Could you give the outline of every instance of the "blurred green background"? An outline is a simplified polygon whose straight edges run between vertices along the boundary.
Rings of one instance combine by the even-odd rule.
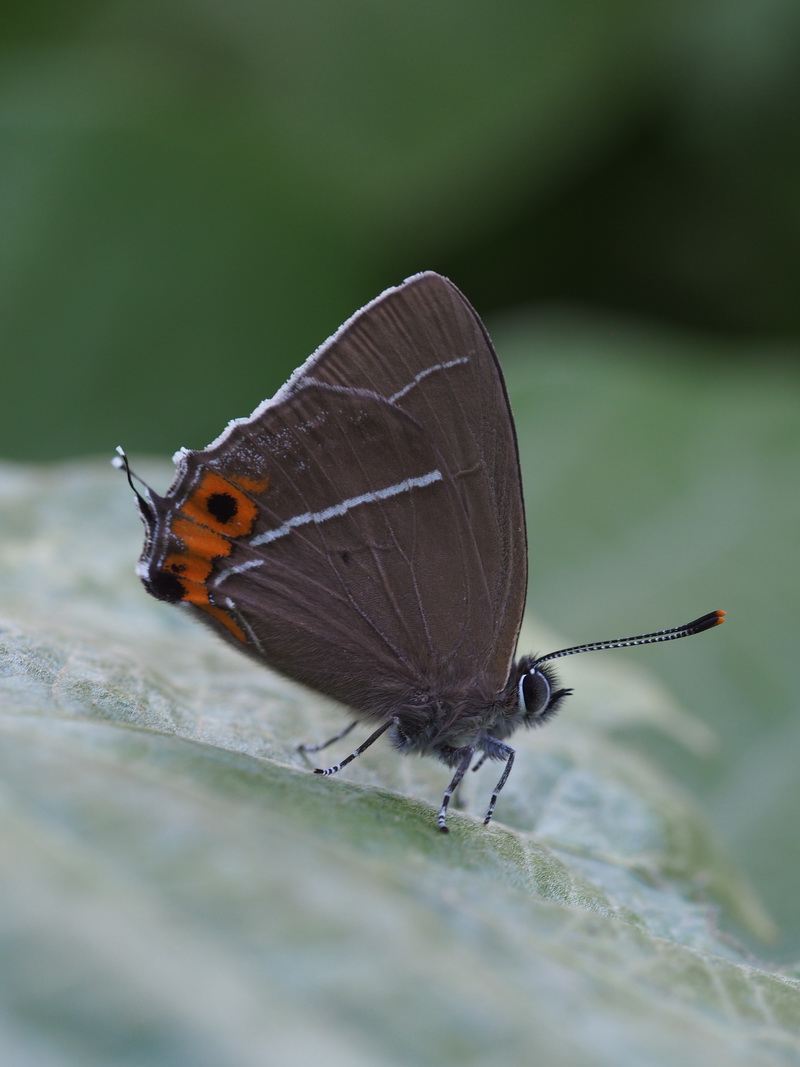
[[[0,46],[0,355],[3,373],[0,455],[43,462],[111,452],[121,442],[136,456],[204,446],[231,417],[247,414],[348,315],[387,286],[425,267],[452,276],[488,322],[507,372],[521,440],[531,540],[531,608],[569,643],[669,625],[718,606],[732,613],[725,628],[673,649],[642,650],[639,659],[720,737],[716,751],[701,760],[659,741],[658,757],[702,799],[717,831],[757,886],[783,930],[780,957],[800,954],[800,909],[796,889],[800,795],[794,607],[797,597],[800,299],[800,9],[795,0],[659,2],[408,0],[402,6],[343,0],[24,3],[6,0]]]

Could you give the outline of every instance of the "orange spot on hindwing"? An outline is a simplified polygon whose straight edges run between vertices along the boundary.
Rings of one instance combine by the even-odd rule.
[[[246,535],[252,530],[258,512],[255,503],[233,482],[211,471],[206,471],[192,494],[181,508],[180,513],[187,518],[201,524],[216,532],[235,537]],[[247,488],[253,491],[251,487],[254,483],[250,483]]]
[[[192,561],[209,561],[230,555],[233,547],[233,541],[201,525],[197,522],[187,518],[179,517],[174,520],[171,527],[171,531],[175,537],[182,541],[189,553]]]
[[[211,471],[205,471],[191,494],[175,514],[170,525],[170,532],[181,545],[167,555],[160,570],[152,574],[147,584],[152,594],[170,602],[188,602],[205,611],[243,643],[248,639],[240,625],[228,611],[213,602],[207,585],[216,560],[230,556],[238,539],[252,533],[258,514],[258,507],[248,494],[262,492],[268,488],[268,480],[257,481],[242,477],[228,478]]]

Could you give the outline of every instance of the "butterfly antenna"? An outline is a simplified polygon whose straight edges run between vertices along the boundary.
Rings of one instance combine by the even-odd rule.
[[[536,667],[541,663],[579,653],[649,644],[669,641],[694,635],[700,633],[724,622],[726,614],[724,610],[716,610],[700,617],[686,624],[655,632],[623,638],[599,641],[570,647],[550,653],[535,660],[531,667]]]

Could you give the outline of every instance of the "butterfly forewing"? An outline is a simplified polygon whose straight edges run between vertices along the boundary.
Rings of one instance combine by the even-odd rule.
[[[307,376],[338,386],[371,389],[414,417],[441,454],[446,469],[457,484],[466,517],[480,557],[480,572],[493,600],[489,615],[477,640],[488,639],[481,655],[491,657],[492,674],[507,677],[522,617],[527,581],[527,547],[517,444],[504,382],[491,342],[478,315],[457,288],[442,276],[425,272],[383,295],[343,326],[294,376],[286,388],[291,391]]]
[[[164,544],[149,546],[149,565],[155,568],[180,555],[179,541],[192,520],[203,532],[202,565],[182,563],[181,582],[193,568],[202,576],[199,595],[189,599],[201,617],[231,641],[289,676],[347,703],[362,714],[380,717],[419,688],[444,695],[480,676],[483,686],[499,691],[506,682],[523,611],[526,576],[524,521],[515,438],[502,379],[491,345],[473,309],[450,282],[426,273],[383,295],[352,319],[294,374],[288,385],[247,419],[237,421],[204,452],[185,452],[176,482],[162,504],[173,510],[159,526]],[[217,548],[231,523],[226,549]]]

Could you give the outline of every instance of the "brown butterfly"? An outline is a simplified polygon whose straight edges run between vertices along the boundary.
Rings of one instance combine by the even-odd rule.
[[[527,588],[527,547],[517,441],[502,373],[487,332],[466,298],[448,279],[426,271],[387,291],[353,316],[299,368],[273,398],[262,403],[249,418],[234,420],[212,444],[202,451],[180,450],[173,485],[160,497],[132,474],[122,448],[115,462],[127,471],[147,533],[137,573],[154,598],[182,605],[237,648],[285,675],[349,707],[354,721],[323,745],[300,747],[314,752],[341,738],[360,722],[377,724],[376,730],[343,761],[315,773],[333,775],[388,731],[399,752],[432,754],[454,770],[437,818],[443,832],[450,798],[475,757],[505,763],[484,819],[488,824],[515,757],[507,739],[519,728],[544,724],[571,691],[559,687],[551,662],[575,653],[672,640],[701,632],[723,622],[724,612],[714,611],[685,625],[628,638],[594,642],[514,662]]]

